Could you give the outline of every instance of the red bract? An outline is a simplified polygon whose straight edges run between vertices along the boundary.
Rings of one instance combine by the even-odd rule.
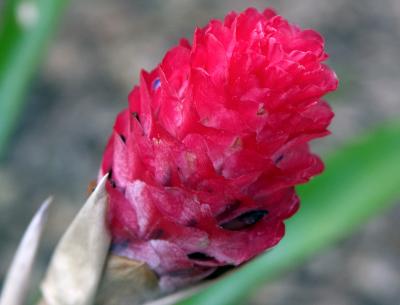
[[[105,152],[100,175],[109,173],[108,191],[110,196],[109,222],[113,238],[114,252],[132,259],[144,261],[160,276],[160,284],[163,289],[171,289],[206,277],[222,266],[239,265],[278,243],[284,234],[284,221],[298,209],[299,200],[293,186],[305,182],[323,170],[323,165],[319,158],[309,151],[308,141],[328,134],[327,128],[333,116],[331,109],[320,97],[336,89],[338,81],[334,72],[322,63],[327,58],[322,37],[314,30],[302,30],[268,9],[261,13],[252,8],[238,14],[232,11],[223,21],[213,20],[205,27],[195,31],[192,45],[186,39],[166,53],[161,63],[151,72],[142,71],[139,86],[135,86],[129,97],[129,107],[119,114]]]

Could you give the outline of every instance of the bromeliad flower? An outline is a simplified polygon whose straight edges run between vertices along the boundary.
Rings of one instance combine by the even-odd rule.
[[[184,39],[166,54],[161,63],[153,71],[141,73],[139,86],[135,86],[129,97],[129,107],[119,114],[103,158],[100,175],[109,174],[108,190],[110,202],[108,220],[113,239],[113,254],[145,262],[160,276],[160,286],[166,291],[206,277],[222,266],[237,266],[278,243],[285,233],[283,221],[295,213],[300,203],[294,188],[322,171],[324,166],[318,157],[309,151],[308,141],[328,134],[327,128],[333,116],[331,109],[321,98],[325,94],[336,89],[338,81],[334,72],[322,63],[327,57],[322,37],[313,30],[303,30],[289,23],[270,9],[260,12],[255,9],[249,9],[239,14],[233,12],[227,15],[223,21],[213,20],[204,28],[196,29],[192,43]]]

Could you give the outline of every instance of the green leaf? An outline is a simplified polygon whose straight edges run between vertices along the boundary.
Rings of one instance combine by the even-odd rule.
[[[350,144],[329,157],[326,161],[326,171],[321,175],[299,189],[299,193],[302,200],[300,211],[291,219],[287,221],[287,233],[280,244],[272,250],[264,254],[191,297],[178,303],[188,305],[211,305],[215,304],[222,305],[243,304],[243,300],[260,285],[275,278],[289,269],[299,265],[316,253],[349,234],[361,224],[395,202],[400,196],[400,123],[395,123],[383,127],[372,133],[356,139]]]
[[[67,0],[6,0],[2,13],[0,25],[0,159],[4,154],[8,141],[14,130],[23,106],[24,98],[30,80],[37,68],[43,56],[50,39],[54,31]]]

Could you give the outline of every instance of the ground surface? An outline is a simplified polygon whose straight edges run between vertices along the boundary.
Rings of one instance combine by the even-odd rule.
[[[332,127],[333,136],[318,143],[315,147],[322,153],[338,146],[349,137],[390,118],[400,116],[400,101],[397,93],[400,82],[400,4],[398,0],[333,1],[329,0],[233,1],[170,1],[87,0],[72,2],[45,62],[33,85],[20,126],[12,141],[7,159],[0,167],[0,279],[4,274],[8,263],[24,227],[40,202],[50,193],[56,198],[45,239],[45,245],[41,253],[37,276],[41,274],[43,267],[56,240],[83,202],[88,182],[95,178],[103,149],[116,113],[125,106],[127,94],[136,81],[140,68],[151,69],[160,59],[165,50],[182,36],[189,36],[195,25],[204,25],[210,17],[222,17],[227,11],[251,5],[261,8],[271,5],[290,20],[304,27],[315,27],[326,37],[328,50],[331,55],[330,63],[336,70],[341,80],[341,89],[329,98],[337,115]],[[287,304],[352,305],[397,304],[400,298],[400,237],[398,226],[400,205],[371,222],[352,237],[320,255],[302,268],[261,289],[249,304],[283,305]]]

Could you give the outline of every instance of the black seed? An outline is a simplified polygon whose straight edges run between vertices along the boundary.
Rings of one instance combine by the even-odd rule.
[[[163,230],[159,228],[159,229],[154,230],[151,234],[149,238],[152,239],[160,239],[164,234],[165,233],[164,230]]]
[[[188,258],[191,259],[195,260],[204,261],[214,260],[215,259],[211,257],[204,253],[198,252],[193,252],[195,253],[188,254]]]
[[[282,153],[281,156],[280,154],[276,160],[275,159],[275,164],[277,164],[281,161],[283,160],[284,156]]]
[[[113,188],[116,188],[116,184],[114,180],[113,181],[112,177],[113,173],[111,168],[108,172],[108,179],[110,183]]]
[[[233,269],[235,267],[232,265],[225,265],[227,266],[222,266],[215,269],[216,270],[204,279],[205,280],[211,280],[219,277],[229,271]]]
[[[240,215],[237,217],[231,220],[220,225],[223,229],[237,231],[235,230],[240,230],[245,229],[253,225],[259,221],[266,215],[268,214],[268,211],[264,210],[257,210],[255,211],[250,211]]]
[[[140,121],[139,114],[136,112],[132,112],[132,116],[140,123]]]
[[[120,134],[119,135],[120,137],[123,142],[126,143],[126,139],[124,135]]]
[[[198,223],[196,219],[192,219],[187,222],[187,226],[192,227],[196,227]]]

